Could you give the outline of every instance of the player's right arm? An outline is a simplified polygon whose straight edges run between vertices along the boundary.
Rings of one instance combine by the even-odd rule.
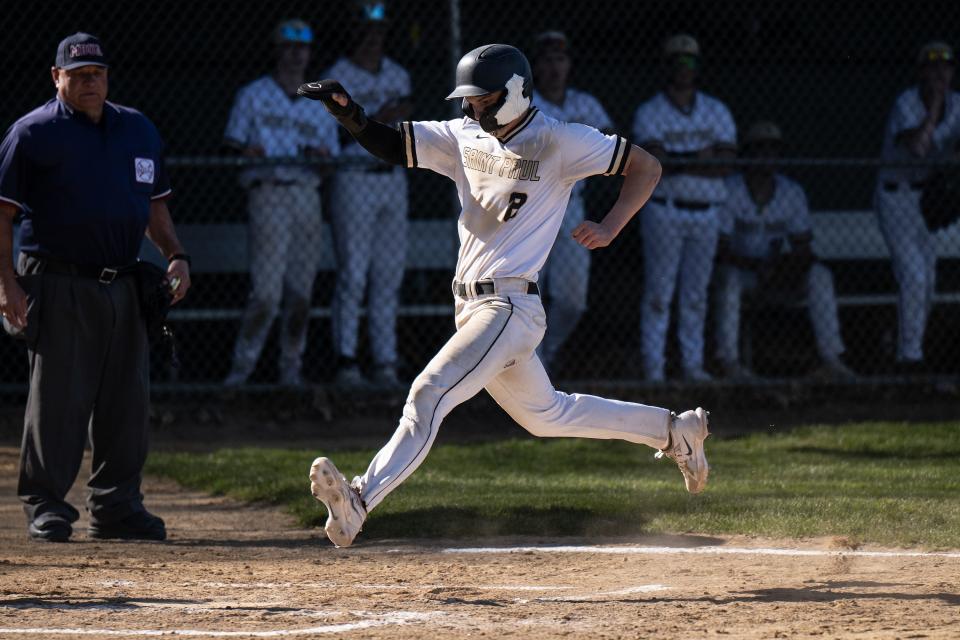
[[[313,100],[320,100],[326,108],[363,148],[376,157],[390,164],[407,165],[400,131],[367,116],[362,106],[355,102],[337,80],[323,80],[302,85],[298,90],[298,94]]]

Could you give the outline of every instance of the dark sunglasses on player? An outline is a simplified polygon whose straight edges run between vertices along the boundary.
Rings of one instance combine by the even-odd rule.
[[[932,49],[934,50],[927,51],[923,57],[922,62],[927,63],[945,62],[954,63],[956,62],[954,55],[951,51],[944,49]]]

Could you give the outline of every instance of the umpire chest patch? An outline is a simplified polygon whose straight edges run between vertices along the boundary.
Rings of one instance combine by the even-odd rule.
[[[153,159],[149,158],[140,158],[138,157],[134,159],[134,166],[136,179],[137,183],[154,184],[155,168]]]

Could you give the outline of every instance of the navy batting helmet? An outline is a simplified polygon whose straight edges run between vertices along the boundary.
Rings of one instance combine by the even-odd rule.
[[[446,99],[464,98],[461,106],[468,117],[476,119],[474,111],[465,98],[484,95],[504,90],[503,96],[478,120],[485,131],[491,132],[504,126],[523,114],[530,107],[533,88],[533,76],[529,62],[522,52],[513,46],[501,44],[492,44],[479,47],[465,54],[458,63],[456,73],[456,88]]]

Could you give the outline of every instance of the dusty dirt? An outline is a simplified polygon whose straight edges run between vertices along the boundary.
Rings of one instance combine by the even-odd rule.
[[[960,636],[960,555],[862,556],[843,540],[770,540],[682,536],[623,540],[517,539],[434,541],[379,541],[341,550],[328,545],[321,530],[299,530],[288,517],[271,508],[244,505],[182,489],[165,480],[146,480],[147,506],[167,520],[170,537],[166,543],[98,542],[87,538],[82,517],[69,544],[30,542],[15,494],[16,448],[0,447],[0,634],[1,638],[219,637],[463,638],[468,637],[563,638],[955,638]],[[603,545],[605,551],[559,553],[546,547],[556,545]],[[521,552],[466,552],[466,547],[536,546]],[[73,503],[82,505],[82,490],[73,490]],[[766,548],[786,549],[789,555],[770,555]],[[665,551],[642,550],[636,546],[668,547]],[[729,553],[739,547],[751,552]]]

